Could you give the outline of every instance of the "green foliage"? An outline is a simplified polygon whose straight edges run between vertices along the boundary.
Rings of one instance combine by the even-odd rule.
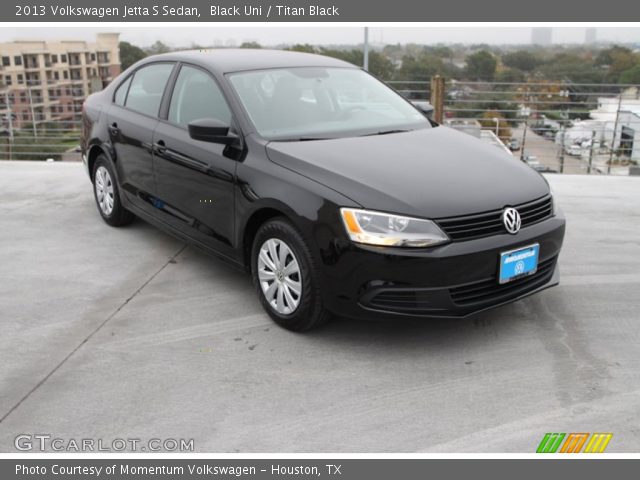
[[[249,41],[251,42],[243,42],[240,46],[239,48],[254,49],[261,49],[262,47],[259,43],[254,41]]]
[[[622,72],[619,78],[619,83],[628,84],[640,84],[640,62],[633,67],[629,69]]]
[[[399,80],[424,81],[428,81],[433,75],[441,75],[447,78],[452,78],[458,76],[460,72],[458,68],[448,61],[437,55],[428,49],[426,49],[416,55],[403,55],[400,68],[395,73],[395,78]]]
[[[121,68],[123,71],[125,70],[138,61],[144,58],[148,55],[144,50],[125,41],[121,41],[119,44],[119,51],[121,64]]]
[[[162,42],[160,41],[156,41],[155,43],[146,49],[148,53],[148,54],[153,55],[171,52],[171,48]]]
[[[545,79],[553,81],[567,81],[579,83],[601,83],[606,80],[606,73],[589,59],[582,55],[576,53],[564,52],[555,55],[547,62],[538,69],[538,73]]]
[[[385,79],[392,78],[395,68],[393,64],[388,58],[378,51],[371,50],[369,53],[369,72],[378,77]],[[331,57],[341,59],[354,65],[362,67],[364,62],[364,54],[362,49],[341,50],[335,49],[329,49],[321,47],[317,53]]]
[[[520,70],[516,68],[507,68],[496,73],[495,78],[494,78],[496,82],[511,83],[521,83],[527,81],[526,75]],[[504,86],[498,86],[495,88],[501,87],[505,87],[504,90],[509,90],[513,89],[513,86],[506,85]]]
[[[287,50],[306,53],[316,53],[316,51],[315,47],[309,44],[296,44],[286,49]]]
[[[526,50],[519,50],[502,55],[502,62],[505,66],[517,69],[526,72],[530,72],[540,65],[541,61],[538,56],[531,52]]]
[[[481,50],[468,56],[466,60],[466,74],[468,78],[475,80],[488,81],[493,81],[497,65],[497,60],[488,50]]]

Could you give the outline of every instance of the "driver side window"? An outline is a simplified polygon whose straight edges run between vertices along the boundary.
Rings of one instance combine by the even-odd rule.
[[[231,112],[217,84],[209,74],[197,68],[183,65],[176,81],[170,103],[168,115],[168,121],[184,128],[192,121],[205,118],[216,119],[228,125],[231,121]]]

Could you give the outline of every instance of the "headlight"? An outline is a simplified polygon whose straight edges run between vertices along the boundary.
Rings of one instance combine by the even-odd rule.
[[[427,247],[447,242],[450,240],[433,221],[363,210],[347,208],[340,208],[341,216],[347,232],[352,241],[365,244],[383,246],[410,247]]]

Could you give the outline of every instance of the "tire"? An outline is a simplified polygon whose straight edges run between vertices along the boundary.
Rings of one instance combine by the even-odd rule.
[[[135,217],[134,215],[123,207],[120,197],[119,190],[113,167],[107,157],[102,154],[97,157],[94,165],[92,175],[94,196],[98,210],[103,220],[111,226],[118,227],[131,223]]]
[[[263,224],[256,233],[251,251],[251,268],[254,285],[260,301],[265,310],[275,322],[286,329],[297,332],[306,331],[318,326],[329,320],[331,314],[323,307],[319,285],[318,272],[307,244],[301,234],[284,218],[275,218]],[[295,294],[298,286],[299,293]]]

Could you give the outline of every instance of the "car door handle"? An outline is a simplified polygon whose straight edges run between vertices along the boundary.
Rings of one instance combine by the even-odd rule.
[[[118,124],[115,122],[113,122],[108,128],[110,133],[113,135],[117,135],[120,133],[120,129],[118,128]]]
[[[166,143],[162,140],[157,140],[159,141],[155,142],[153,146],[155,151],[159,154],[164,154],[167,150]]]

